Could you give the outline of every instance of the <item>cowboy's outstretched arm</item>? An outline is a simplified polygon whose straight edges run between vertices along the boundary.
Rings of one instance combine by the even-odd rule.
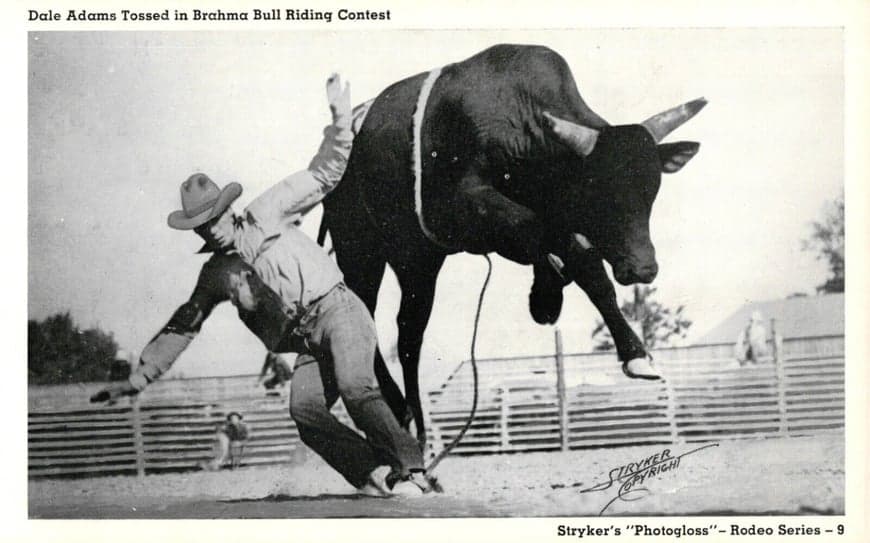
[[[285,221],[299,222],[304,214],[314,207],[337,185],[344,173],[350,153],[354,134],[352,130],[353,113],[351,109],[349,83],[342,88],[340,76],[333,74],[327,81],[327,91],[333,122],[323,130],[324,136],[318,151],[306,169],[287,176],[255,199],[245,210],[261,224],[272,225]]]
[[[206,317],[206,309],[199,302],[192,298],[176,310],[167,324],[157,333],[143,350],[139,361],[139,365],[132,373],[129,379],[130,383],[137,391],[141,391],[149,384],[157,379],[169,369],[200,331],[202,323]]]
[[[126,382],[107,387],[91,397],[91,402],[99,402],[116,399],[121,396],[136,394],[167,371],[200,331],[202,324],[210,314],[215,305],[226,299],[213,285],[213,280],[209,276],[210,270],[204,269],[194,291],[189,300],[177,309],[169,321],[152,339],[143,350],[140,356],[138,367],[134,368]]]

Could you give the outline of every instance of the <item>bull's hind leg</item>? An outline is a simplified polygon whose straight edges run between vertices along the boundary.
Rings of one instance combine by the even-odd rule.
[[[402,292],[399,312],[397,317],[398,333],[398,353],[402,367],[406,398],[413,415],[417,433],[417,438],[421,448],[425,448],[426,440],[426,432],[421,403],[418,373],[423,336],[430,317],[433,304],[437,277],[445,256],[433,256],[428,258],[419,258],[411,262],[393,265]]]
[[[386,261],[376,245],[336,235],[334,241],[337,262],[344,275],[345,283],[364,303],[374,318],[378,293],[385,269]],[[400,389],[388,370],[379,348],[375,349],[374,370],[384,399],[401,425],[407,429],[412,418],[412,413]]]

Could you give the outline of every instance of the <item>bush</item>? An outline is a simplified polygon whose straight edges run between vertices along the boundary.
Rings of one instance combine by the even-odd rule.
[[[67,312],[53,315],[41,321],[28,320],[28,381],[31,385],[72,383],[109,380],[112,366],[119,348],[112,335],[97,328],[80,330]]]

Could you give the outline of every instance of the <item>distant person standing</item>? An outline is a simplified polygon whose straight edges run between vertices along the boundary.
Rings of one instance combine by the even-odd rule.
[[[230,460],[232,468],[237,467],[240,463],[244,448],[250,438],[250,432],[247,425],[242,422],[242,415],[235,411],[228,414],[225,423],[218,426],[216,430],[214,452],[214,458],[209,462],[201,463],[201,468],[211,471],[217,471]]]
[[[753,311],[749,321],[739,334],[735,346],[735,356],[742,366],[750,363],[757,364],[761,359],[769,356],[770,352],[767,343],[768,337],[761,313],[758,311]]]

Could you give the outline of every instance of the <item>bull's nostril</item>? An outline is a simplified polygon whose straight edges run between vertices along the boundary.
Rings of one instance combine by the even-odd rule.
[[[640,270],[639,277],[643,282],[648,283],[653,281],[657,275],[658,271],[658,264],[654,263],[646,266]]]

